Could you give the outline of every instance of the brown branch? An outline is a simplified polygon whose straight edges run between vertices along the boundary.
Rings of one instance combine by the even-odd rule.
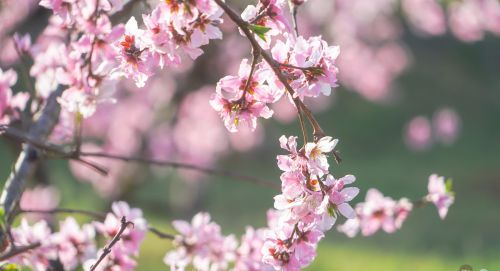
[[[106,213],[85,210],[65,208],[55,208],[47,210],[25,209],[21,209],[16,212],[15,216],[24,213],[28,213],[51,214],[64,213],[71,214],[79,214],[89,216],[100,220],[104,220],[106,216]],[[152,226],[148,226],[148,231],[152,233],[161,239],[166,239],[173,240],[175,237],[175,235],[165,233],[156,228]]]
[[[251,68],[248,77],[244,86],[243,92],[241,97],[240,100],[245,100],[245,96],[248,91],[248,90],[250,87],[251,82],[253,81],[253,77],[258,60],[260,55],[260,51],[252,50],[252,59]]]
[[[207,174],[233,178],[265,187],[276,189],[280,189],[278,185],[272,182],[262,180],[258,178],[252,176],[244,175],[231,171],[225,170],[219,170],[205,167],[197,165],[178,162],[170,161],[158,160],[146,158],[138,157],[131,157],[113,154],[104,153],[98,152],[80,152],[78,156],[85,157],[96,157],[105,158],[124,161],[125,162],[134,162],[144,164],[154,165],[159,166],[164,166],[181,169],[193,170]]]
[[[15,246],[17,247],[12,246],[12,248],[8,251],[5,253],[0,255],[0,262],[6,261],[7,260],[18,255],[29,251],[30,250],[37,248],[42,244],[38,243],[39,242],[32,244],[24,246]]]
[[[117,233],[112,239],[109,244],[104,247],[102,253],[96,262],[96,263],[91,266],[90,271],[95,271],[98,266],[105,258],[110,252],[111,254],[111,250],[116,243],[120,240],[123,233],[127,228],[130,225],[134,225],[131,221],[127,221],[125,216],[124,215],[121,219],[121,225],[120,229]]]
[[[260,46],[255,37],[249,28],[249,23],[245,21],[222,0],[214,0],[224,11],[228,16],[243,32],[251,44],[253,49],[260,52],[263,58],[269,65],[279,80],[285,87],[288,92],[292,97],[295,103],[297,108],[301,108],[310,122],[313,127],[313,133],[316,139],[318,139],[325,136],[325,134],[321,127],[315,118],[305,104],[301,101],[299,97],[296,97],[296,93],[280,70],[280,63],[273,58],[270,53],[266,51]]]
[[[157,229],[151,226],[148,226],[149,233],[150,232],[154,234],[161,239],[166,239],[173,240],[175,239],[175,235],[164,233]]]
[[[11,214],[14,210],[19,200],[27,180],[34,172],[40,160],[40,154],[35,146],[28,144],[23,147],[23,149],[17,159],[14,167],[5,183],[0,199],[0,207],[4,209],[7,220],[8,221]],[[46,104],[39,116],[33,123],[30,128],[28,134],[28,138],[35,138],[41,141],[46,140],[54,128],[58,120],[60,111],[60,106],[57,100],[64,90],[64,86],[60,86],[54,91],[53,91],[47,99]]]
[[[44,142],[26,135],[24,132],[13,127],[8,126],[4,125],[0,125],[0,135],[4,134],[9,137],[15,140],[22,142],[27,143],[44,152],[48,155],[59,156],[73,160],[77,161],[93,169],[105,177],[108,173],[108,170],[105,168],[95,163],[88,161],[77,156],[74,151],[67,150],[62,146],[52,144],[48,142]]]
[[[293,3],[292,12],[292,17],[293,25],[296,36],[299,36],[299,33],[297,19],[298,6],[294,4]]]
[[[163,166],[181,169],[193,170],[212,175],[234,178],[243,181],[274,189],[279,189],[278,185],[272,182],[263,180],[252,176],[244,175],[231,171],[214,169],[192,164],[170,161],[160,160],[138,157],[131,157],[120,155],[97,152],[78,152],[56,145],[44,142],[31,138],[15,128],[7,126],[0,126],[0,135],[4,134],[16,140],[29,143],[37,148],[55,156],[57,158],[63,158],[77,161],[91,167],[105,176],[107,174],[107,170],[96,164],[85,159],[85,157],[97,157],[124,161],[125,162],[134,162],[144,164],[149,164],[159,166]]]
[[[21,209],[17,211],[16,215],[26,213],[48,214],[66,213],[69,214],[80,214],[92,217],[99,219],[103,219],[105,218],[105,214],[103,213],[91,211],[65,208],[56,208],[54,209],[43,210],[29,209]]]

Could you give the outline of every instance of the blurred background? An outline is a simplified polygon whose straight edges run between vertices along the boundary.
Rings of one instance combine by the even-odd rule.
[[[354,202],[362,201],[368,188],[374,187],[393,198],[406,197],[416,199],[426,194],[428,176],[434,173],[453,178],[456,201],[444,221],[440,220],[434,207],[430,206],[415,210],[399,232],[390,235],[380,232],[374,236],[349,239],[335,230],[330,231],[320,247],[316,261],[308,270],[383,270],[456,270],[464,263],[477,269],[500,270],[500,43],[495,26],[487,22],[473,30],[459,13],[469,1],[445,1],[431,7],[417,5],[419,1],[363,0],[349,1],[311,0],[299,9],[299,30],[304,36],[321,35],[332,44],[340,44],[341,54],[339,61],[340,85],[330,97],[305,102],[314,109],[326,133],[340,139],[338,147],[344,162],[331,168],[335,177],[353,173],[362,192]],[[256,133],[229,134],[207,102],[218,80],[225,75],[236,74],[241,58],[250,58],[250,48],[231,22],[227,19],[223,26],[226,40],[213,42],[204,48],[205,54],[193,62],[186,59],[180,68],[162,71],[142,89],[136,89],[131,82],[123,81],[116,93],[117,103],[101,105],[96,114],[84,122],[85,143],[83,149],[177,161],[232,171],[279,183],[280,170],[276,166],[276,155],[284,153],[279,149],[278,138],[282,135],[299,135],[300,131],[292,106],[282,102],[275,106],[275,119],[261,121]],[[56,187],[42,196],[51,204],[88,210],[107,210],[113,200],[124,200],[144,210],[146,218],[157,227],[169,232],[172,219],[189,219],[198,211],[208,211],[226,234],[243,234],[246,225],[266,226],[265,212],[273,206],[275,191],[230,178],[204,175],[196,172],[94,159],[111,170],[111,175],[105,178],[78,164],[53,159],[45,162],[30,184],[36,202],[41,184]],[[22,66],[11,49],[10,35],[14,32],[30,33],[34,41],[41,35],[51,13],[36,6],[36,1],[23,1],[18,6],[7,0],[1,2],[0,18],[4,26],[1,34],[1,67],[21,70]],[[138,270],[167,270],[162,261],[170,243],[148,235],[141,252]],[[18,143],[0,137],[0,180],[6,180],[19,150]],[[114,18],[116,23],[124,22],[130,16],[148,12],[149,6],[140,0]],[[52,138],[52,142],[66,142],[71,126],[71,117],[63,117]],[[14,89],[21,92],[30,83],[21,77]],[[236,9],[243,10],[245,1],[227,1]],[[487,16],[475,10],[477,17]]]

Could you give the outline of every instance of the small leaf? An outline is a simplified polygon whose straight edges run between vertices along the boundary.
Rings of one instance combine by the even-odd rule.
[[[336,216],[336,206],[332,204],[329,204],[328,208],[327,209],[328,213],[330,216],[335,218]]]
[[[4,207],[0,207],[0,220],[2,223],[2,225],[5,220],[5,211]]]
[[[265,41],[266,41],[265,35],[269,30],[270,32],[271,28],[259,25],[251,24],[250,27],[251,30],[260,38]]]
[[[447,193],[453,193],[453,183],[452,179],[447,179],[445,183],[445,188]]]
[[[10,263],[6,263],[8,264],[5,264],[1,266],[0,267],[0,271],[21,271],[20,267],[18,265]]]

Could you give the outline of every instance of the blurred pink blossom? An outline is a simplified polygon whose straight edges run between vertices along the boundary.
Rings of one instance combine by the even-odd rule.
[[[52,186],[37,186],[31,189],[26,189],[23,193],[20,200],[20,208],[24,210],[50,210],[55,208],[59,205],[60,199],[60,195],[58,189]],[[52,215],[46,214],[28,213],[24,216],[29,219],[27,220],[33,221],[42,220],[42,219],[46,220],[52,217]]]
[[[431,125],[428,119],[422,116],[414,117],[406,126],[405,131],[405,142],[409,148],[418,151],[427,149],[431,146],[433,142]]]
[[[453,144],[456,140],[460,132],[461,126],[461,120],[457,112],[452,109],[448,108],[443,108],[436,112],[433,117],[433,126],[436,139],[447,145]]]

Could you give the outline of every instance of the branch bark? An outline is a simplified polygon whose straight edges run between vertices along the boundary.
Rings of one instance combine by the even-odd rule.
[[[0,207],[4,210],[7,221],[8,221],[18,203],[26,182],[29,177],[33,174],[41,158],[40,152],[38,151],[36,147],[30,144],[25,144],[17,159],[16,163],[6,181],[0,198]],[[28,134],[29,137],[42,141],[46,140],[49,136],[57,123],[60,112],[60,106],[57,100],[61,95],[64,89],[61,85],[55,91],[51,93],[47,100],[46,104],[39,116],[33,123],[30,128]]]

